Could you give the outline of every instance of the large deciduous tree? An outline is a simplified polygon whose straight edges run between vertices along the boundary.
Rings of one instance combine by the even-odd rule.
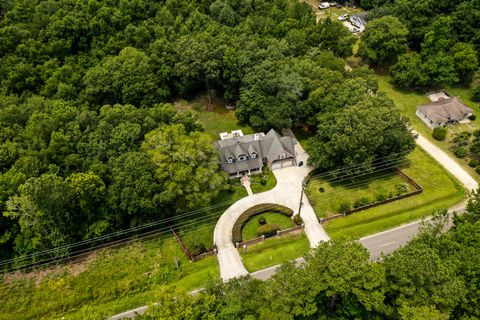
[[[118,56],[109,57],[96,66],[90,69],[86,74],[84,78],[85,90],[84,94],[86,99],[94,103],[101,104],[107,103],[112,104],[118,103],[133,104],[137,106],[144,105],[151,105],[155,101],[161,101],[169,95],[169,91],[165,86],[164,79],[158,79],[154,73],[148,56],[138,49],[127,47],[120,52]]]
[[[69,184],[65,182],[62,178],[54,175],[47,174],[39,177],[29,179],[20,189],[19,195],[12,196],[7,202],[7,210],[3,213],[8,217],[17,219],[20,227],[20,236],[15,239],[15,246],[18,253],[29,253],[44,249],[48,249],[63,245],[69,242],[80,230],[76,228],[77,221],[80,217],[74,209],[73,194]]]
[[[348,165],[358,165],[356,171],[373,170],[373,161],[390,156],[396,158],[402,157],[415,147],[412,133],[407,127],[407,120],[403,118],[390,100],[383,96],[375,96],[367,99],[352,107],[344,108],[337,111],[325,114],[319,116],[317,133],[314,137],[310,138],[308,143],[309,161],[313,166],[323,170],[327,170],[337,166]]]
[[[178,211],[184,211],[208,204],[211,199],[217,194],[225,180],[224,175],[217,172],[218,168],[217,151],[208,135],[197,131],[187,132],[182,124],[168,126],[163,126],[146,134],[141,149],[150,156],[155,166],[154,171],[155,177],[161,187],[159,198],[162,203],[168,203]]]
[[[358,55],[372,64],[382,64],[392,62],[396,59],[397,55],[404,52],[406,49],[408,30],[397,17],[390,16],[385,16],[378,19],[374,19],[367,24],[365,30],[362,34]]]

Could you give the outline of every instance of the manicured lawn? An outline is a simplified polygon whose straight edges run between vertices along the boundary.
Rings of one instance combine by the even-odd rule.
[[[258,193],[266,191],[273,189],[276,185],[277,182],[275,177],[272,171],[267,167],[268,168],[264,168],[264,171],[260,174],[256,174],[251,176],[250,179],[250,185],[253,193]],[[265,183],[266,184],[261,183],[262,179],[264,179]]]
[[[206,96],[200,96],[192,100],[179,100],[174,103],[175,108],[180,112],[190,111],[197,115],[199,121],[203,124],[205,131],[211,135],[213,140],[219,140],[219,133],[224,132],[229,132],[240,128],[244,134],[251,134],[256,132],[248,125],[240,125],[235,115],[235,110],[226,110],[225,107],[226,103],[218,99],[213,99],[212,107],[208,109],[208,101]]]
[[[355,239],[378,232],[431,215],[434,210],[446,208],[450,207],[462,201],[464,197],[465,192],[462,186],[447,172],[425,152],[422,149],[418,148],[408,156],[411,164],[401,167],[402,171],[414,179],[425,190],[421,194],[405,199],[400,200],[363,211],[325,223],[324,227],[328,234],[333,238],[342,238]],[[340,193],[335,196],[342,198],[345,196]]]
[[[193,263],[187,261],[175,240],[170,236],[163,240],[155,240],[133,243],[122,248],[98,251],[86,262],[55,268],[48,272],[43,271],[29,274],[5,277],[0,284],[0,319],[48,319],[65,317],[65,319],[102,319],[120,312],[156,301],[156,296],[160,289],[176,286],[189,290],[205,286],[211,277],[218,278],[219,273],[216,258],[212,257]],[[175,258],[179,260],[180,270],[175,267]]]
[[[374,202],[378,200],[384,200],[398,195],[398,191],[397,186],[402,186],[407,189],[403,193],[414,191],[414,188],[408,184],[398,175],[390,170],[383,170],[371,175],[360,177],[353,181],[330,177],[324,178],[314,178],[309,181],[305,190],[311,204],[319,217],[327,217],[342,212],[340,209],[342,205],[348,204],[348,208],[353,208],[354,203],[361,199],[365,199],[365,204]]]
[[[456,157],[450,149],[450,145],[449,141],[454,134],[463,131],[473,131],[480,128],[480,118],[468,124],[460,124],[448,127],[448,133],[445,141],[438,141],[432,138],[432,130],[425,125],[415,114],[417,105],[429,103],[428,98],[423,91],[404,90],[396,88],[393,84],[389,75],[377,75],[379,83],[379,90],[386,92],[388,96],[392,99],[403,114],[408,117],[413,128],[446,152],[453,158],[475,179],[480,182],[480,176],[474,170],[468,166],[468,159],[460,159]],[[467,105],[473,109],[477,116],[480,116],[479,107],[480,105],[470,100],[471,93],[469,88],[458,86],[443,86],[451,95],[458,96]]]
[[[309,250],[309,242],[307,237],[302,233],[300,234],[294,234],[268,239],[261,243],[248,247],[246,251],[240,250],[243,262],[249,272],[253,272],[259,270],[304,256]]]
[[[248,220],[245,223],[242,227],[242,239],[243,241],[255,238],[257,237],[257,229],[261,226],[258,220],[261,217],[265,218],[267,224],[276,224],[280,226],[282,230],[287,228],[294,227],[295,225],[291,218],[277,212],[265,212],[260,214],[253,216]]]

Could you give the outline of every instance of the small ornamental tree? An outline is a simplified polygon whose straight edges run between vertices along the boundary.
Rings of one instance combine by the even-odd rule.
[[[433,133],[432,134],[433,138],[439,141],[442,141],[446,139],[447,132],[447,128],[445,127],[437,127],[433,129]]]

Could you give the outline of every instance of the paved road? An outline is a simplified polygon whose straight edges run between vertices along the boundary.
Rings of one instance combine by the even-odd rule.
[[[265,192],[251,195],[241,199],[236,202],[225,211],[219,219],[215,227],[214,234],[214,242],[217,248],[217,257],[219,264],[221,280],[227,281],[234,278],[247,275],[248,273],[243,264],[240,256],[232,241],[232,231],[237,220],[245,211],[257,205],[266,204],[277,204],[291,209],[294,213],[298,213],[303,180],[312,169],[305,165],[301,167],[294,166],[278,169],[273,171],[277,181],[277,185],[272,190]],[[319,222],[317,217],[304,194],[301,216],[305,225],[305,232],[310,242],[310,247],[316,247],[320,241],[325,241],[330,239]],[[298,142],[295,146],[295,150],[298,162],[307,163],[308,156]]]
[[[423,149],[454,176],[464,185],[466,189],[472,191],[478,189],[478,184],[458,163],[442,150],[436,146],[419,133],[416,142],[416,143]]]

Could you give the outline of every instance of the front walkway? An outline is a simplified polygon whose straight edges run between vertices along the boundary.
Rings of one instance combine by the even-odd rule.
[[[217,257],[219,263],[221,278],[225,281],[249,274],[242,262],[239,254],[232,241],[232,231],[235,223],[240,216],[248,209],[254,206],[262,204],[278,204],[292,209],[295,214],[298,212],[303,180],[312,169],[305,165],[301,167],[290,167],[274,170],[273,171],[277,181],[277,185],[271,190],[266,192],[255,194],[241,199],[235,203],[224,212],[217,223],[214,232],[214,243],[216,244],[218,252]],[[305,232],[310,242],[310,247],[316,247],[320,241],[326,241],[330,239],[323,229],[316,216],[304,193],[301,216],[305,224]],[[295,147],[298,162],[302,161],[306,165],[308,156],[298,142]]]

